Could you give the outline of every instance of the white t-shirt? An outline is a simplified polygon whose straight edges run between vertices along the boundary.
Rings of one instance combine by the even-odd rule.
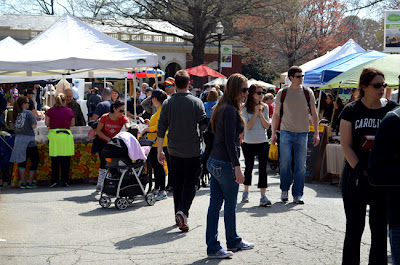
[[[73,98],[76,100],[80,99],[79,98],[79,92],[77,87],[73,86],[72,88],[73,94]]]
[[[398,88],[397,90],[392,91],[390,98],[390,100],[395,101],[393,102],[397,102],[398,98],[398,90],[399,92]]]

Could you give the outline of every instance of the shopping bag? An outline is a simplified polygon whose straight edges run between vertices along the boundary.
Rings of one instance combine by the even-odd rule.
[[[268,157],[269,159],[274,161],[278,160],[278,146],[273,144],[270,144]]]
[[[88,137],[92,140],[93,140],[96,134],[96,133],[95,129],[91,128],[88,133]]]

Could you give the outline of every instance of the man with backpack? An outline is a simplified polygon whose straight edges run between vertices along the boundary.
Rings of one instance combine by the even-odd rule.
[[[288,77],[292,84],[287,88],[281,89],[278,93],[275,100],[276,108],[273,114],[271,144],[277,144],[277,137],[276,132],[280,124],[280,178],[281,182],[280,187],[282,192],[281,197],[283,202],[288,201],[288,192],[293,180],[292,194],[294,199],[293,202],[297,204],[305,204],[302,198],[303,194],[306,169],[307,145],[309,129],[309,114],[311,114],[312,123],[314,128],[318,128],[318,117],[315,105],[315,98],[312,90],[306,87],[302,86],[303,76],[302,69],[297,66],[292,66],[288,72]],[[316,147],[320,142],[318,129],[314,131],[313,143]],[[292,171],[292,158],[294,162],[294,171]]]

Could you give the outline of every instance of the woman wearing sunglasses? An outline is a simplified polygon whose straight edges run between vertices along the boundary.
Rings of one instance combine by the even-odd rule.
[[[21,182],[20,188],[36,188],[37,186],[33,182],[34,177],[38,166],[38,149],[35,140],[34,128],[36,128],[37,124],[36,120],[32,112],[28,110],[29,106],[29,100],[26,96],[21,96],[14,102],[13,114],[12,118],[16,135],[15,142],[11,157],[10,162],[18,163],[18,170]],[[29,182],[26,181],[25,175],[26,163],[29,156],[31,163],[29,174]]]
[[[248,93],[247,82],[247,78],[240,74],[233,74],[228,79],[225,92],[219,101],[212,115],[211,123],[214,134],[214,141],[211,153],[207,163],[207,168],[211,175],[210,184],[210,204],[208,209],[206,235],[207,253],[209,258],[219,259],[226,258],[233,255],[233,251],[253,249],[254,245],[243,240],[236,232],[236,218],[237,196],[239,187],[244,181],[244,177],[239,162],[240,144],[239,135],[244,131],[244,120],[240,111],[240,105]],[[224,202],[224,216],[227,246],[228,251],[224,250],[221,246],[218,240],[218,225],[220,210]]]
[[[99,157],[100,161],[99,175],[96,190],[101,190],[105,176],[107,171],[105,167],[106,161],[101,152],[104,147],[113,137],[119,133],[124,125],[128,129],[130,125],[129,119],[123,114],[125,111],[125,103],[117,99],[110,107],[110,113],[103,114],[100,119],[96,131]]]
[[[262,102],[265,93],[262,87],[257,85],[251,85],[249,89],[249,93],[244,106],[242,109],[242,115],[245,121],[245,128],[244,137],[242,145],[242,148],[245,160],[245,172],[244,191],[242,197],[242,202],[245,203],[249,202],[249,187],[251,184],[255,155],[258,157],[259,165],[259,175],[258,188],[260,188],[261,195],[260,202],[260,206],[268,206],[272,204],[265,194],[267,186],[267,169],[268,151],[269,149],[267,131],[270,125],[269,121],[269,110],[267,105]]]
[[[341,144],[346,160],[342,176],[342,193],[345,213],[346,215],[346,231],[344,243],[342,264],[360,264],[360,244],[365,224],[366,209],[369,204],[369,219],[371,234],[371,245],[369,259],[369,264],[387,264],[387,227],[385,211],[385,194],[383,188],[369,185],[367,174],[368,162],[373,139],[377,131],[381,121],[388,111],[391,111],[397,104],[382,97],[386,86],[384,75],[380,70],[372,68],[364,68],[361,74],[359,82],[357,100],[348,104],[343,110],[340,116],[340,126]]]

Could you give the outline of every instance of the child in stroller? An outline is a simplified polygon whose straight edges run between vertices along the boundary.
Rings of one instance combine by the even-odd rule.
[[[151,206],[155,204],[155,196],[150,192],[151,186],[150,182],[147,193],[145,189],[147,184],[151,181],[146,173],[144,175],[145,162],[149,153],[153,141],[147,140],[139,142],[133,134],[137,135],[137,131],[135,128],[132,132],[120,132],[103,148],[102,153],[106,160],[107,175],[104,182],[99,201],[99,204],[104,208],[108,208],[111,204],[111,200],[110,196],[116,197],[115,204],[116,208],[122,210],[127,208],[129,204],[133,203],[134,197],[138,195],[144,195],[147,204]]]

